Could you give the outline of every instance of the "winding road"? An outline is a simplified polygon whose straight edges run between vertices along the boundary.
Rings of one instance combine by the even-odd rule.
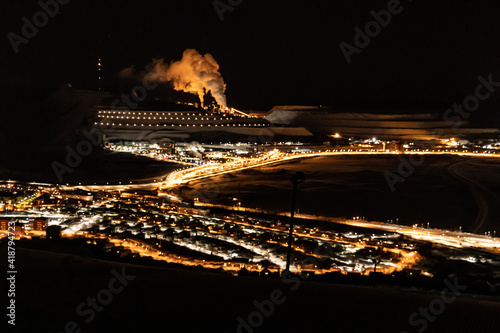
[[[466,184],[469,188],[476,202],[478,209],[478,213],[475,220],[471,226],[471,231],[474,233],[483,232],[487,231],[488,228],[495,227],[494,221],[491,221],[494,216],[490,216],[490,207],[498,207],[500,201],[496,195],[486,187],[471,179],[465,176],[460,168],[461,166],[465,165],[471,161],[469,157],[468,159],[451,164],[448,168],[449,174]]]

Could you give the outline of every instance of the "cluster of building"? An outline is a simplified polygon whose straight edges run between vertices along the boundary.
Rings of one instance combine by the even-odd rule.
[[[47,200],[38,200],[28,209],[9,212],[0,217],[0,232],[6,232],[9,222],[15,221],[16,237],[38,236],[59,231],[63,236],[88,235],[100,235],[106,237],[122,239],[136,239],[146,243],[175,245],[175,249],[183,249],[192,253],[209,256],[213,262],[218,261],[222,264],[226,262],[257,263],[263,266],[283,269],[286,262],[288,230],[287,224],[274,217],[259,218],[247,216],[229,215],[212,215],[207,209],[195,208],[173,202],[166,197],[160,197],[153,191],[126,192],[118,191],[100,191],[92,192],[79,190],[65,191],[53,188],[51,193],[41,193]],[[399,247],[399,236],[383,237],[377,234],[369,235],[339,233],[318,227],[311,227],[299,224],[294,228],[295,236],[293,250],[294,264],[297,269],[308,269],[324,271],[357,271],[362,273],[370,271],[373,265],[372,257],[382,255],[381,270],[391,271],[402,267],[397,255],[398,251],[408,251]],[[335,251],[335,256],[314,267],[303,267],[300,263],[308,256],[314,255],[314,250],[326,241]],[[157,252],[165,252],[160,247]]]
[[[110,143],[121,140],[138,141],[142,140],[155,143],[189,141],[214,141],[228,142],[245,141],[249,138],[260,143],[294,140],[304,142],[321,142],[330,138],[350,138],[354,140],[367,140],[374,137],[385,142],[394,140],[404,144],[411,142],[429,141],[439,145],[439,141],[453,139],[469,142],[471,146],[494,147],[500,136],[500,129],[493,127],[486,127],[463,120],[459,127],[452,121],[437,113],[406,113],[398,112],[382,114],[365,110],[355,110],[318,106],[276,106],[267,112],[257,112],[247,113],[231,109],[230,113],[193,107],[185,110],[170,107],[129,110],[114,110],[104,106],[99,108],[95,125],[101,129]]]
[[[236,274],[247,272],[264,275],[278,273],[285,268],[288,244],[288,224],[286,218],[262,212],[229,213],[227,209],[215,214],[200,205],[192,206],[169,196],[159,195],[158,191],[135,190],[131,191],[110,190],[89,191],[20,183],[14,187],[21,192],[28,188],[38,195],[28,207],[20,207],[0,213],[0,236],[4,237],[13,233],[15,238],[56,240],[62,238],[70,238],[98,248],[104,255],[125,260],[142,260],[146,258],[184,266],[198,267]],[[500,290],[500,281],[496,276],[500,262],[495,255],[464,248],[434,247],[425,242],[406,237],[401,234],[342,225],[336,232],[332,223],[311,220],[306,222],[299,220],[294,226],[291,269],[320,277],[337,279],[342,276],[351,279],[376,273],[392,279],[414,279],[420,277],[424,280],[442,272],[447,267],[453,272],[455,266],[463,262],[481,268],[485,273],[469,273],[465,276],[475,283],[479,281],[488,282],[478,291]],[[354,217],[362,222],[362,218]]]

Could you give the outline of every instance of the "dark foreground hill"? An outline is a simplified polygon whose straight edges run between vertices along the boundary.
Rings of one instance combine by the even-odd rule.
[[[235,277],[221,274],[142,266],[81,257],[74,255],[35,250],[18,247],[16,254],[17,279],[16,284],[16,332],[243,332],[418,332],[419,328],[426,332],[497,332],[500,325],[500,303],[468,297],[459,297],[442,308],[441,293],[425,294],[377,288],[328,284],[304,281],[299,284],[286,284],[282,280],[251,277]],[[416,323],[413,327],[409,322],[409,317],[421,308],[433,307],[437,315],[428,312],[429,320],[419,315],[413,318]],[[255,300],[269,316],[258,314]],[[272,314],[269,304],[271,297],[280,304],[275,305]],[[245,324],[238,330],[238,317],[244,318]],[[249,319],[257,328],[250,327]],[[453,295],[447,294],[448,299],[453,299]]]

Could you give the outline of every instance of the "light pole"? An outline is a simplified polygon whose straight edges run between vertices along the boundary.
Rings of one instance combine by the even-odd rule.
[[[288,242],[287,258],[286,267],[286,271],[290,272],[289,268],[290,268],[291,255],[293,236],[294,219],[295,205],[296,193],[298,184],[303,182],[305,179],[305,174],[299,171],[292,175],[290,179],[293,185],[293,189],[291,207],[290,226]]]

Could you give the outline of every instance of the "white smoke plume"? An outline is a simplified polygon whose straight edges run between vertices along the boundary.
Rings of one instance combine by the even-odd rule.
[[[152,71],[147,74],[147,79],[151,81],[170,82],[173,84],[175,90],[187,92],[197,95],[202,103],[204,102],[204,94],[209,91],[219,105],[223,108],[227,106],[225,93],[226,85],[219,71],[219,66],[211,54],[201,55],[196,49],[186,49],[183,53],[182,59],[178,61],[173,61],[169,64],[165,64],[164,59],[154,59],[152,65]]]

